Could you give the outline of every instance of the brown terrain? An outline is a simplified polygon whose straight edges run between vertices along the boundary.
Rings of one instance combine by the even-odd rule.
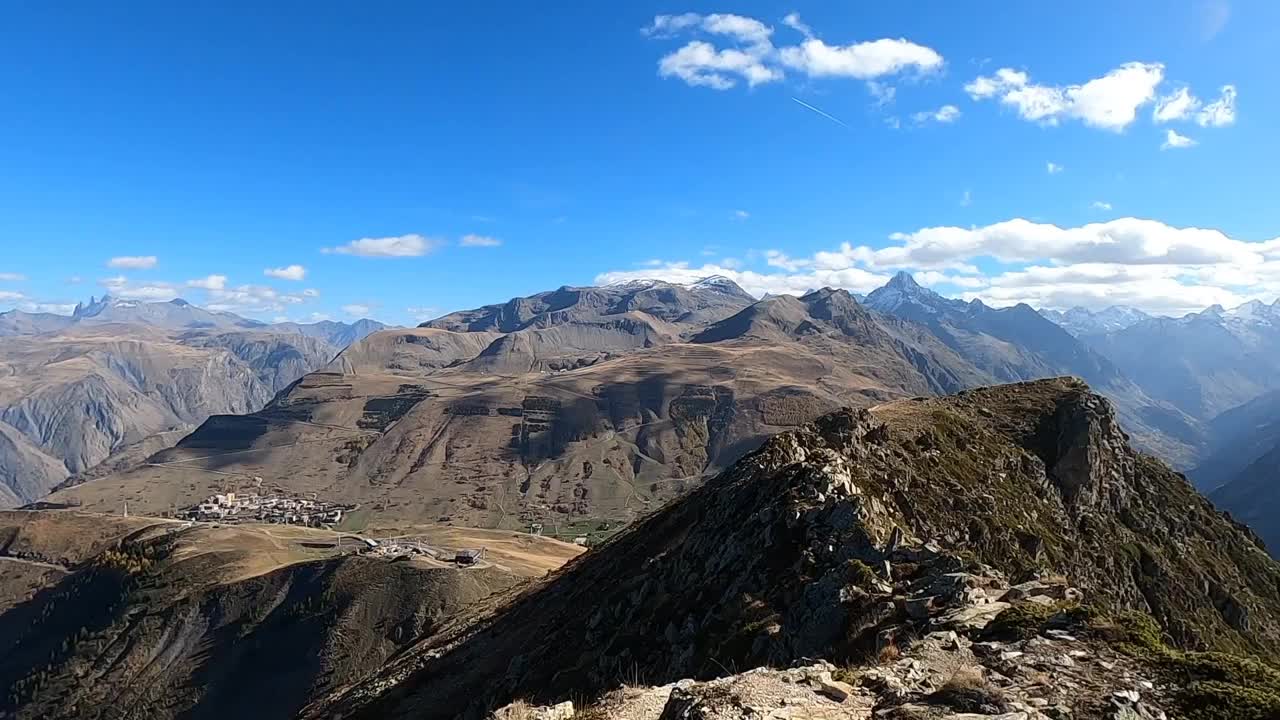
[[[778,295],[758,302],[727,280],[711,279],[690,287],[651,282],[596,288],[567,288],[442,317],[415,329],[384,330],[353,344],[326,367],[293,384],[260,413],[214,417],[172,449],[159,452],[140,465],[121,463],[87,483],[61,490],[48,499],[97,511],[114,511],[127,501],[141,512],[160,514],[191,505],[217,492],[250,488],[358,505],[378,522],[431,522],[520,531],[538,524],[561,539],[588,536],[594,541],[688,491],[773,435],[841,407],[865,408],[903,397],[939,395],[994,382],[995,375],[1018,378],[1100,367],[1101,378],[1130,400],[1110,369],[1065,332],[1028,310],[1035,320],[1057,331],[1043,353],[1023,348],[1010,355],[1010,337],[1026,323],[1021,314],[993,310],[952,316],[944,328],[865,308],[845,291],[824,289],[799,298]],[[908,296],[934,302],[907,279],[895,280]],[[1032,321],[1026,332],[1040,338],[1044,329]]]
[[[92,715],[117,706],[138,717],[222,717],[237,711],[253,717],[289,717],[309,698],[338,683],[354,681],[417,636],[492,593],[547,573],[584,549],[545,538],[456,528],[420,528],[403,534],[449,553],[467,547],[486,547],[485,560],[468,569],[423,557],[401,560],[360,553],[366,546],[357,538],[327,530],[275,525],[212,525],[151,518],[107,516],[71,511],[12,511],[0,513],[0,639],[7,651],[0,660],[0,712],[16,709],[19,717]]]
[[[258,414],[214,417],[175,447],[81,485],[56,492],[49,500],[97,511],[114,511],[126,500],[140,512],[160,514],[193,504],[218,491],[252,488],[360,505],[378,522],[432,522],[527,531],[535,522],[560,538],[600,538],[691,489],[771,436],[841,407],[868,407],[898,398],[942,394],[991,382],[993,373],[974,364],[1007,343],[975,331],[955,350],[922,324],[862,307],[845,291],[823,289],[800,298],[777,296],[758,302],[726,280],[688,287],[646,282],[602,288],[569,288],[444,317],[416,329],[380,331],[352,345],[325,368],[295,383]],[[1051,371],[1050,361],[1037,356],[1027,373]],[[981,345],[982,353],[960,352]]]

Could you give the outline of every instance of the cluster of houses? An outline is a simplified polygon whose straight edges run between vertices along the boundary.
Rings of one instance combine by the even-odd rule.
[[[243,494],[229,493],[212,495],[204,501],[183,511],[181,516],[187,519],[208,522],[257,522],[298,525],[313,527],[331,526],[341,522],[346,512],[354,507],[316,500],[274,495]]]

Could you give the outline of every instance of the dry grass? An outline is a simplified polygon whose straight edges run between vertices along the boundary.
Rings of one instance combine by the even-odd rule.
[[[881,648],[877,656],[877,662],[881,665],[887,665],[896,662],[901,656],[901,650],[896,644],[890,643]]]
[[[951,675],[941,688],[939,692],[955,692],[982,689],[987,686],[987,681],[981,669],[975,666],[964,665],[955,669]]]
[[[962,713],[993,714],[1003,713],[1009,708],[1001,690],[987,680],[981,668],[973,665],[963,665],[956,668],[940,689],[927,698],[932,704],[943,705]]]

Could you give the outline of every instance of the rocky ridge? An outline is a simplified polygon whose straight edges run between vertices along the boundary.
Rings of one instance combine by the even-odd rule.
[[[1178,690],[1142,661],[1095,636],[1065,603],[1082,599],[1082,592],[1057,580],[1031,581],[1012,586],[988,569],[980,574],[952,573],[940,577],[924,596],[906,599],[921,622],[909,643],[883,645],[881,653],[859,665],[808,661],[787,669],[762,667],[712,680],[685,679],[659,686],[624,686],[578,708],[570,701],[540,707],[519,701],[492,712],[491,720],[556,720],[560,718],[609,718],[613,720],[743,720],[748,718],[826,720],[980,720],[1060,720],[1093,717],[1164,720]],[[1043,609],[1044,627],[1008,627],[1002,614],[1015,607]]]
[[[896,402],[868,412],[841,411],[778,437],[693,493],[568,566],[540,588],[500,602],[487,616],[423,639],[371,678],[312,707],[314,717],[476,717],[515,698],[542,704],[603,694],[628,678],[659,686],[687,678],[702,682],[753,667],[790,667],[810,657],[859,666],[892,646],[909,658],[922,637],[952,629],[972,643],[1012,641],[988,628],[1005,628],[1068,643],[1048,630],[1100,634],[1113,620],[1134,612],[1151,623],[1156,641],[1186,651],[1218,650],[1266,655],[1280,649],[1280,570],[1248,531],[1218,514],[1181,476],[1130,449],[1109,404],[1075,380],[1052,380],[977,390],[949,398]],[[1101,702],[1135,687],[1089,673],[1098,693],[1081,695],[1079,702]],[[1026,647],[967,647],[974,655],[1018,652],[1035,657]],[[1030,693],[1014,689],[1007,699],[1037,709]],[[1065,576],[1079,592],[1046,578]],[[928,687],[902,695],[907,705]]]

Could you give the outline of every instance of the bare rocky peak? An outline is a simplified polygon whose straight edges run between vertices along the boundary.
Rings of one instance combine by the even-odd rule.
[[[714,276],[687,286],[653,280],[640,280],[599,287],[564,287],[530,296],[512,299],[505,303],[455,313],[424,323],[420,326],[463,332],[513,332],[576,322],[594,322],[606,317],[631,312],[641,312],[666,322],[694,325],[702,325],[726,317],[755,299],[726,277]]]
[[[707,343],[747,337],[770,340],[791,339],[822,333],[834,333],[869,342],[889,342],[889,337],[870,314],[845,290],[824,288],[810,292],[799,298],[788,295],[772,296],[749,306],[693,336],[692,342]]]

